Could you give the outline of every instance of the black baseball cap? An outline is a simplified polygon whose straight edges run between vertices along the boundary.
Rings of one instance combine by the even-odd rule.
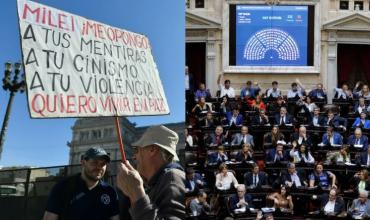
[[[93,147],[89,149],[85,152],[83,159],[88,160],[88,159],[92,159],[101,158],[107,161],[108,162],[110,162],[110,158],[106,151],[103,148],[99,147]]]

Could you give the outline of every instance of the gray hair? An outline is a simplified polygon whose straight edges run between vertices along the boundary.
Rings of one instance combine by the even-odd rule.
[[[368,191],[364,190],[359,190],[359,195],[363,194],[365,197],[368,197]]]
[[[237,189],[241,190],[246,191],[246,186],[243,184],[239,184],[237,187]]]

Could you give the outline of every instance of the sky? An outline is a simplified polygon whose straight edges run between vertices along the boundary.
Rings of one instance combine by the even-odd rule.
[[[185,36],[184,23],[184,1],[164,0],[159,1],[147,0],[81,0],[77,1],[73,0],[54,1],[50,0],[40,0],[36,2],[113,26],[146,35],[149,39],[152,47],[152,52],[158,68],[171,113],[166,116],[153,116],[129,117],[130,121],[135,122],[139,126],[184,121],[184,85],[183,81]],[[26,93],[17,93],[14,99],[3,150],[0,160],[0,167],[15,166],[29,166],[40,167],[64,165],[68,164],[69,149],[66,143],[72,139],[72,129],[75,119],[31,119],[28,111]],[[0,37],[0,78],[3,78],[5,62],[21,62],[21,56],[16,1],[12,0],[2,1],[2,12],[0,16],[3,31]],[[2,123],[10,93],[0,88],[0,123]]]

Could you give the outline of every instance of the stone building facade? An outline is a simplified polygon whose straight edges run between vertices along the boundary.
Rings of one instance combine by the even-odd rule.
[[[186,35],[187,65],[189,65],[189,72],[202,75],[198,81],[205,82],[214,96],[218,88],[216,82],[219,73],[224,73],[225,79],[230,79],[233,87],[239,92],[247,80],[258,81],[263,90],[271,86],[272,80],[278,80],[281,88],[286,92],[292,82],[297,78],[309,89],[313,88],[315,84],[321,82],[328,91],[329,103],[334,94],[333,88],[339,86],[338,68],[342,65],[337,61],[340,55],[339,45],[370,45],[370,0],[327,0],[323,1],[315,0],[201,0],[186,0]],[[287,67],[229,66],[229,33],[230,5],[241,4],[269,4],[274,3],[278,5],[303,5],[314,6],[314,18],[313,66]],[[204,60],[199,63],[205,67],[200,70],[197,64],[192,66],[191,57],[200,52],[204,52]],[[370,74],[362,70],[353,70],[350,76],[352,81],[363,80],[360,75]]]
[[[100,117],[98,118],[83,118],[77,119],[72,129],[73,132],[72,137],[72,141],[67,143],[70,149],[69,158],[69,164],[79,164],[81,157],[88,148],[96,146],[104,148],[110,155],[112,160],[119,160],[121,159],[116,132],[114,119],[110,117]],[[138,139],[149,126],[137,127],[126,118],[124,117],[120,117],[120,124],[122,131],[125,152],[128,159],[132,159],[132,152],[130,146],[130,144]],[[164,125],[180,134],[179,135],[180,140],[177,149],[181,156],[181,149],[185,147],[184,134],[184,123],[172,123]]]

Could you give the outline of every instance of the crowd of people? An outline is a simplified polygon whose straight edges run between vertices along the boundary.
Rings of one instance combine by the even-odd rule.
[[[272,82],[271,87],[264,91],[256,82],[247,81],[238,95],[228,79],[223,80],[223,75],[219,75],[217,82],[220,88],[214,98],[203,83],[187,99],[187,107],[186,150],[186,205],[188,217],[195,218],[222,216],[236,219],[243,216],[255,216],[258,220],[264,216],[268,219],[278,216],[285,216],[289,219],[295,216],[309,216],[356,218],[364,218],[370,215],[370,201],[367,194],[370,189],[370,178],[367,173],[370,163],[370,149],[367,136],[370,135],[370,122],[367,117],[370,112],[370,92],[367,84],[358,81],[351,91],[346,83],[340,88],[335,88],[335,97],[332,104],[328,104],[327,93],[322,84],[318,84],[309,92],[298,79],[291,84],[291,88],[284,96],[277,81]]]

